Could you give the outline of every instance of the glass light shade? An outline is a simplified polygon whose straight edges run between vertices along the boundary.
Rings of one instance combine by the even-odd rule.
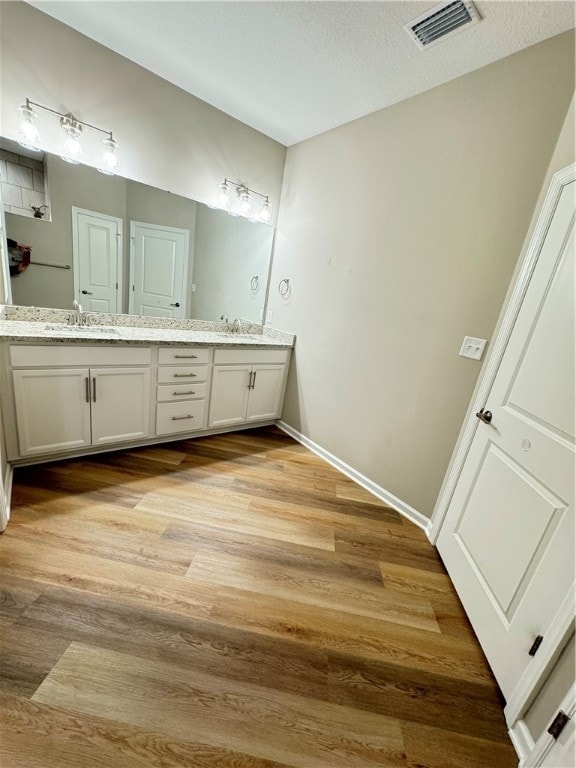
[[[25,148],[34,151],[41,151],[39,144],[39,131],[35,122],[37,119],[37,113],[28,105],[23,105],[18,109],[19,131],[18,143]]]
[[[118,144],[110,137],[102,140],[102,149],[101,162],[98,168],[99,171],[107,175],[114,175],[118,169]]]
[[[251,211],[252,203],[250,194],[248,190],[244,188],[239,190],[238,194],[239,200],[239,208],[238,208],[240,215],[245,216],[249,216]]]
[[[267,197],[263,202],[259,214],[259,221],[266,222],[270,221],[271,215],[271,205]]]
[[[229,185],[225,182],[224,182],[218,186],[217,195],[217,202],[219,208],[228,209],[230,202],[230,189]]]
[[[65,161],[72,164],[79,164],[82,156],[82,148],[77,138],[69,137],[64,142],[61,158]]]
[[[82,148],[79,139],[82,132],[82,127],[73,117],[68,115],[61,118],[61,126],[66,136],[63,146],[63,152],[61,156],[63,160],[72,164],[78,164],[82,156]]]

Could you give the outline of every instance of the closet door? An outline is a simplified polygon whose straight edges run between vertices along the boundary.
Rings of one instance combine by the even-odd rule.
[[[575,230],[574,181],[563,187],[539,251],[539,255],[483,411],[477,413],[478,425],[438,539],[438,548],[465,607],[498,682],[508,702],[525,674],[554,648],[554,629],[573,602],[574,583],[575,376]]]

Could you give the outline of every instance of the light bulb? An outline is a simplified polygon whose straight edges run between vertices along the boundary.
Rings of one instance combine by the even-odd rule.
[[[226,181],[225,181],[219,185],[217,191],[217,202],[219,208],[228,209],[230,202],[230,188]]]
[[[18,111],[19,127],[19,134],[18,143],[25,148],[34,151],[41,151],[39,144],[39,133],[38,128],[34,122],[37,118],[37,114],[28,103],[21,106]]]
[[[98,168],[99,171],[107,175],[114,175],[118,169],[118,144],[111,136],[102,141],[102,149],[101,162]]]
[[[82,148],[79,139],[82,132],[82,125],[70,114],[65,116],[61,117],[60,122],[62,128],[66,135],[66,138],[63,145],[63,152],[60,158],[72,164],[79,164],[82,154]]]
[[[259,214],[259,220],[263,222],[268,222],[271,217],[271,205],[267,197],[263,202]]]
[[[240,215],[245,216],[249,216],[251,211],[251,197],[249,192],[247,188],[242,188],[242,187],[238,190],[239,204],[239,208],[238,208]]]

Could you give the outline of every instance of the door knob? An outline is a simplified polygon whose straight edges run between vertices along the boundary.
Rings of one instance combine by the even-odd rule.
[[[483,408],[477,413],[476,412],[476,417],[478,418],[485,423],[490,424],[492,420],[493,417],[492,412]]]
[[[93,292],[90,292],[86,290],[82,290],[81,293],[85,295],[93,295]]]
[[[180,307],[180,303],[178,302],[174,303],[171,303],[170,306]]]

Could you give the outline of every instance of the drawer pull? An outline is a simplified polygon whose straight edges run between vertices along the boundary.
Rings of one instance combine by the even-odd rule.
[[[173,392],[173,396],[194,395],[196,393],[193,391],[189,391],[187,392]]]
[[[188,374],[174,374],[175,379],[176,378],[194,377],[198,376],[196,374],[192,373]]]
[[[176,359],[197,359],[198,356],[196,355],[181,355],[175,354],[174,357]]]
[[[171,420],[174,421],[183,420],[192,419],[195,417],[192,415],[188,415],[184,416],[178,416],[180,417],[173,416]]]

